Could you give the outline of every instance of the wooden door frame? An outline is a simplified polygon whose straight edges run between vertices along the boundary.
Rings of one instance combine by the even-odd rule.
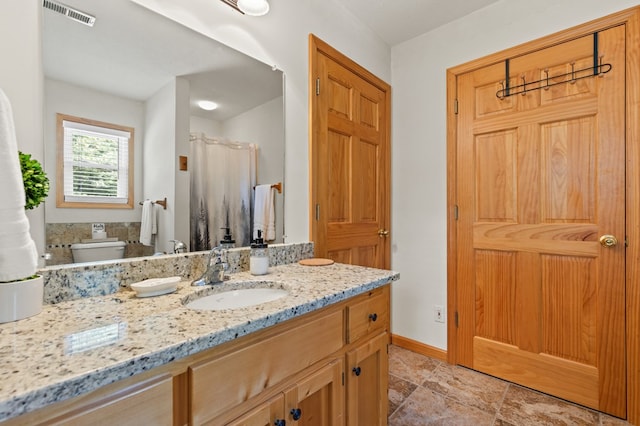
[[[318,75],[318,52],[323,54],[385,93],[385,105],[386,113],[384,118],[386,130],[384,135],[386,144],[389,148],[389,157],[385,166],[388,175],[384,180],[383,191],[387,201],[384,222],[381,227],[390,231],[391,219],[391,110],[391,86],[348,57],[314,35],[310,33],[309,38],[309,128],[309,233],[310,241],[325,243],[324,236],[320,234],[315,217],[315,206],[318,201],[318,189],[316,175],[316,165],[319,147],[319,141],[321,137],[320,131],[322,126],[317,117],[318,113],[316,98],[316,79]],[[384,269],[390,269],[390,238],[386,238],[384,249]]]
[[[640,424],[640,7],[633,7],[581,25],[454,67],[447,70],[447,236],[448,240],[447,255],[447,309],[455,315],[449,315],[447,327],[447,361],[456,365],[458,357],[457,348],[458,343],[456,321],[458,312],[457,257],[456,207],[457,201],[456,186],[457,164],[457,122],[456,117],[457,77],[462,74],[516,57],[616,26],[626,24],[626,191],[626,234],[628,245],[626,252],[626,298],[627,420],[634,424]]]

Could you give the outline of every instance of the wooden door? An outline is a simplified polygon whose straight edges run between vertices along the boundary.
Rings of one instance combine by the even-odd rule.
[[[388,387],[388,358],[387,347],[389,340],[389,335],[385,332],[371,339],[347,353],[347,377],[346,381],[347,391],[347,426],[383,426],[387,424],[388,399],[387,393]]]
[[[342,382],[343,363],[342,359],[336,359],[315,372],[298,381],[295,386],[285,393],[285,407],[287,423],[302,426],[338,426],[343,424],[344,394]]]
[[[460,364],[624,418],[626,414],[625,345],[625,27],[620,26],[511,59],[507,67],[512,96],[497,97],[505,87],[506,63],[502,62],[458,76],[458,103],[456,186],[459,215],[457,223],[457,276],[459,317],[457,359]],[[609,72],[596,77],[576,78],[586,74],[577,70],[593,69],[594,56],[612,68]],[[598,241],[603,235],[613,235],[619,242],[607,248]],[[527,91],[518,95],[516,86],[525,84]],[[558,84],[564,79],[575,81]]]
[[[390,87],[386,84],[311,34],[310,39],[311,71],[310,106],[311,146],[310,176],[311,186],[311,239],[315,244],[315,254],[319,257],[327,257],[340,262],[388,269],[390,265],[389,237],[390,207]]]

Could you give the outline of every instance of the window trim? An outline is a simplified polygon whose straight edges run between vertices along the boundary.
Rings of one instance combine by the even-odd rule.
[[[57,113],[56,118],[57,160],[56,189],[56,207],[61,208],[115,209],[134,209],[134,203],[134,128],[95,120]],[[64,195],[64,128],[63,121],[79,123],[85,125],[101,127],[130,133],[128,145],[128,164],[127,203],[94,202],[86,202],[66,201]]]

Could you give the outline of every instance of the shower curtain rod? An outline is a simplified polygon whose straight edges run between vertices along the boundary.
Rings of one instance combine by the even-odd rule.
[[[253,143],[245,142],[241,142],[233,141],[226,139],[221,139],[213,137],[213,138],[207,136],[203,134],[196,134],[198,135],[190,134],[190,141],[194,141],[200,139],[201,139],[207,144],[215,144],[227,146],[233,148],[249,148],[257,146]]]

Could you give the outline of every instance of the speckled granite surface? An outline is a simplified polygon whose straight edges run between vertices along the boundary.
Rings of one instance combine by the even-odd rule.
[[[149,278],[173,276],[180,276],[187,280],[192,280],[202,275],[208,252],[196,252],[177,255],[153,256],[120,260],[116,262],[111,261],[48,267],[38,271],[44,276],[44,303],[56,303],[83,298],[112,294],[136,282]],[[269,264],[274,266],[292,263],[302,259],[313,257],[313,243],[296,243],[294,244],[277,244],[269,246]],[[229,273],[245,271],[249,270],[249,247],[230,249],[227,254],[227,261],[229,265]]]
[[[340,264],[320,267],[309,267],[294,263],[270,268],[269,274],[257,278],[244,271],[231,274],[230,280],[213,288],[190,287],[188,280],[181,282],[176,293],[149,298],[137,298],[129,288],[120,288],[117,293],[46,305],[42,313],[34,317],[0,326],[0,421],[95,389],[123,378],[198,352],[247,334],[340,301],[398,279],[400,275],[394,272]],[[196,311],[184,307],[183,302],[194,297],[193,292],[208,293],[247,286],[274,286],[288,288],[289,296],[262,305],[226,311]]]

